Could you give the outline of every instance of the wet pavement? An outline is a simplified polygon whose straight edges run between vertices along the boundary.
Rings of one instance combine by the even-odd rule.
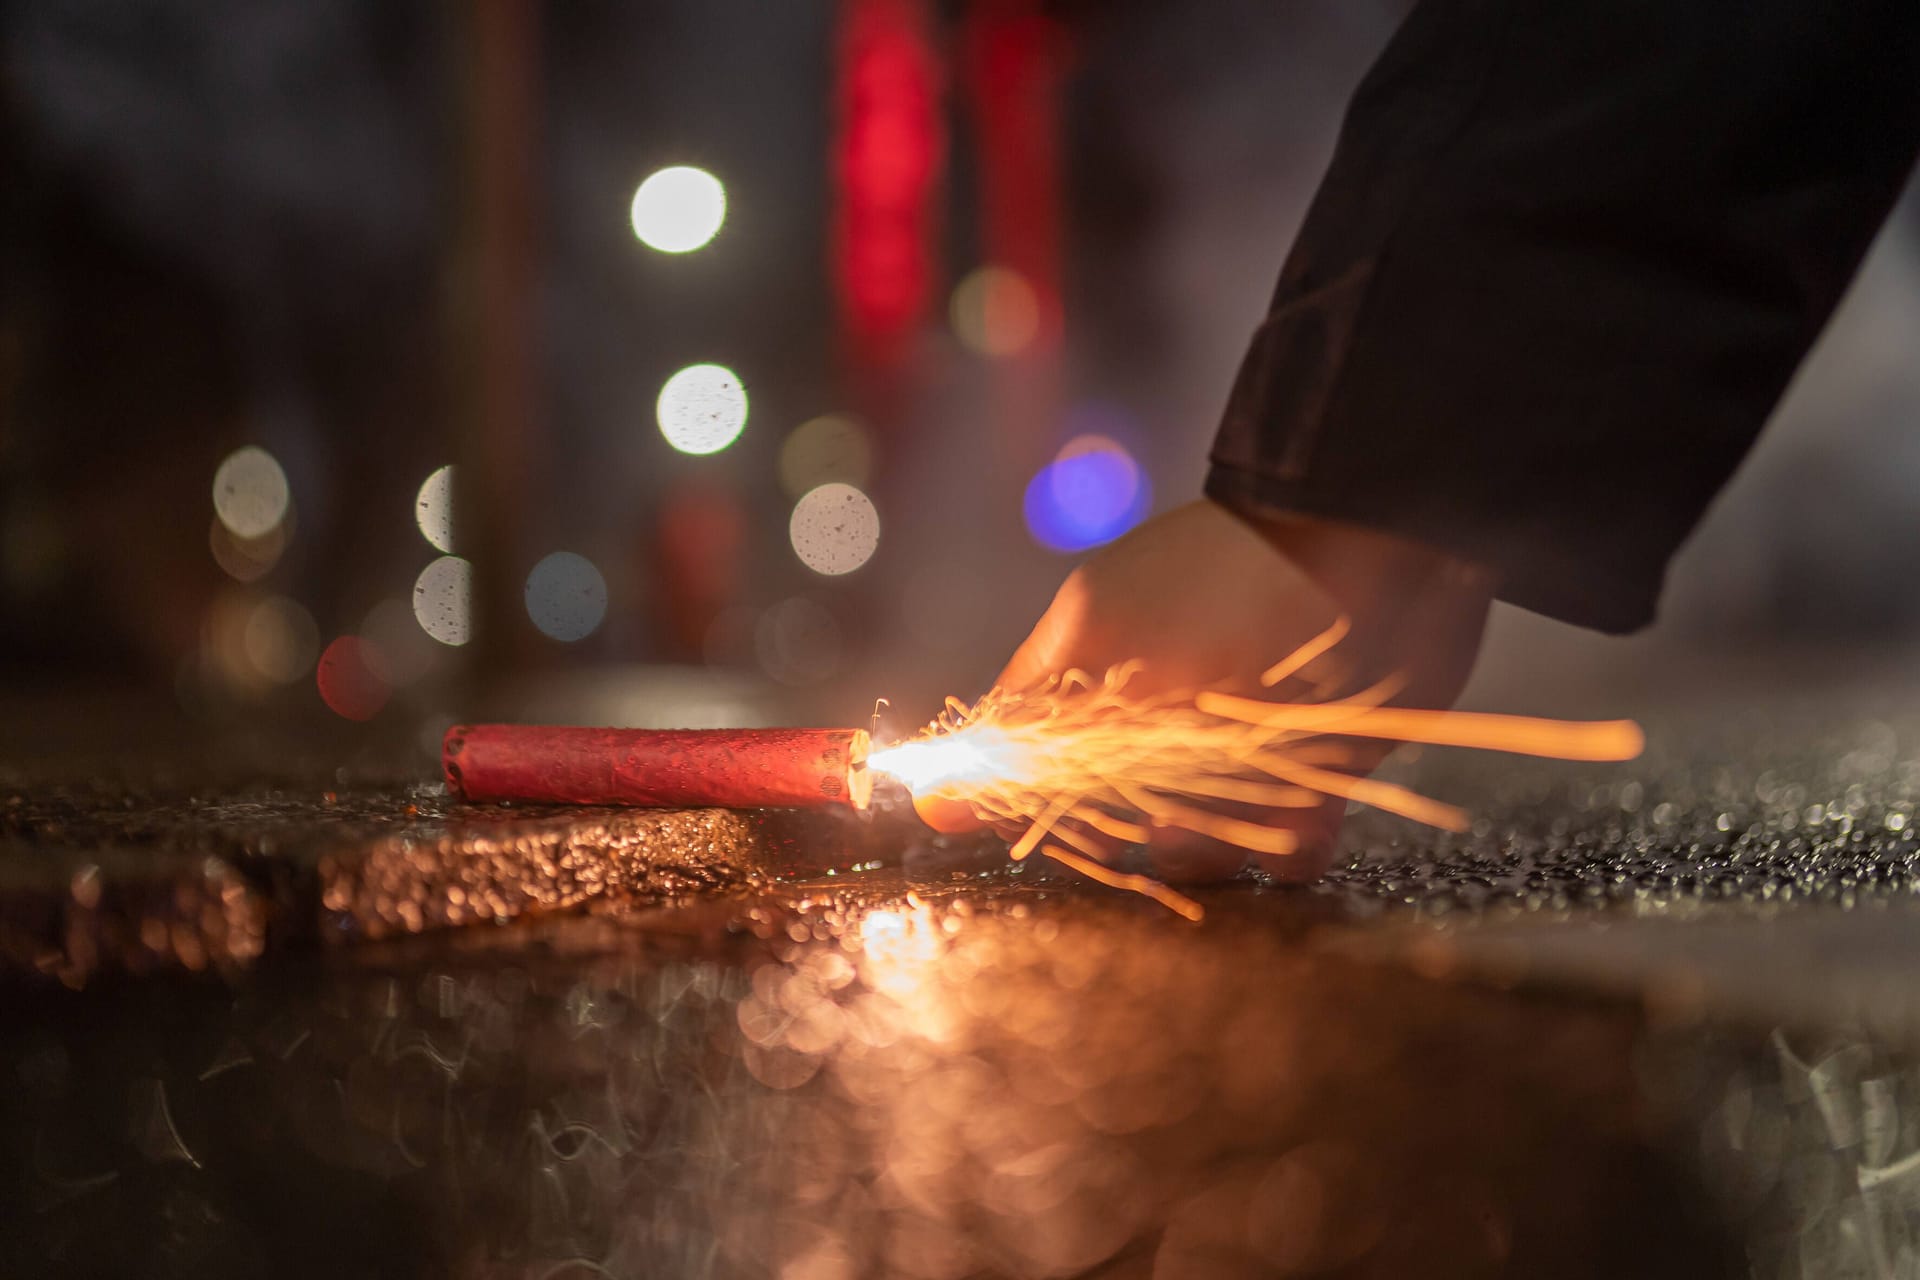
[[[1920,844],[1920,698],[1757,703],[1649,723],[1651,753],[1629,767],[1567,766],[1437,753],[1395,766],[1399,776],[1482,815],[1473,833],[1448,837],[1365,816],[1349,832],[1350,861],[1315,887],[1236,884],[1205,892],[1203,924],[1035,865],[1009,870],[990,847],[931,843],[899,816],[468,810],[410,778],[282,779],[0,774],[0,1072],[0,1275],[739,1276],[1910,1275],[1920,1263]]]

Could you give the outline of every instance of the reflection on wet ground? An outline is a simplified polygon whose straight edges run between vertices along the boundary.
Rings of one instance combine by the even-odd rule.
[[[825,891],[738,914],[685,912],[670,922],[566,919],[459,941],[417,939],[240,985],[118,984],[79,1009],[50,1007],[6,1037],[5,1057],[22,1082],[9,1107],[10,1163],[27,1180],[9,1238],[29,1258],[113,1271],[137,1241],[165,1240],[169,1274],[461,1270],[541,1275],[1267,1275],[1356,1267],[1369,1274],[1702,1274],[1725,1268],[1731,1246],[1688,1170],[1661,1153],[1633,1072],[1645,1022],[1632,1007],[1501,994],[1329,955],[1224,905],[1205,932],[1124,902],[904,891],[898,880],[853,894]]]
[[[0,1029],[0,1274],[618,1276],[1910,1275],[1920,1260],[1920,1040],[1906,977],[1920,945],[1907,904],[1920,882],[1909,819],[1920,782],[1920,721],[1823,709],[1812,719],[1655,729],[1669,751],[1624,771],[1420,760],[1419,785],[1487,815],[1475,834],[1450,839],[1364,822],[1353,863],[1308,890],[1244,884],[1209,892],[1203,925],[1036,868],[1011,872],[981,848],[927,845],[888,821],[849,825],[776,815],[465,812],[409,787],[75,787],[21,775],[0,789],[0,962],[10,1015]]]

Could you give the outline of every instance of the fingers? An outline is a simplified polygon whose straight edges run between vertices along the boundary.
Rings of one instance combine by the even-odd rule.
[[[960,834],[980,830],[984,825],[967,803],[935,795],[915,795],[912,799],[914,809],[923,822],[934,830],[946,834]]]
[[[1286,882],[1305,882],[1319,878],[1333,862],[1338,832],[1345,813],[1345,801],[1330,796],[1313,810],[1265,811],[1241,807],[1245,819],[1290,830],[1299,838],[1295,851],[1285,854],[1256,853],[1224,840],[1173,827],[1156,827],[1146,849],[1156,874],[1170,883],[1198,884],[1228,880],[1250,865]]]
[[[994,683],[997,688],[1023,692],[1041,685],[1050,677],[1080,663],[1076,651],[1082,646],[1089,607],[1089,594],[1084,574],[1077,570],[1064,581],[1047,609],[1009,660]]]
[[[1219,840],[1184,831],[1173,831],[1149,843],[1148,852],[1154,874],[1169,884],[1209,884],[1231,879],[1242,871],[1252,855],[1246,850]]]
[[[1153,827],[1145,849],[1156,876],[1170,884],[1208,884],[1231,879],[1250,865],[1286,882],[1308,882],[1324,874],[1333,861],[1338,831],[1345,814],[1345,801],[1331,796],[1316,808],[1283,813],[1232,805],[1239,817],[1292,831],[1299,839],[1295,851],[1282,855],[1255,853],[1230,842],[1172,826]],[[913,799],[915,811],[928,826],[944,834],[961,834],[982,830],[985,825],[966,803],[932,795]],[[1112,864],[1122,847],[1121,843],[1077,824],[1060,824],[1054,837],[1104,863]]]
[[[1254,854],[1251,860],[1254,866],[1282,881],[1299,883],[1317,880],[1330,868],[1335,857],[1339,832],[1345,817],[1347,802],[1339,797],[1328,797],[1316,808],[1290,815],[1289,822],[1299,836],[1299,845],[1294,853],[1282,856]]]
[[[1037,628],[1017,649],[995,680],[993,687],[1014,691],[1024,691],[1041,685],[1056,669],[1048,659],[1048,649]]]

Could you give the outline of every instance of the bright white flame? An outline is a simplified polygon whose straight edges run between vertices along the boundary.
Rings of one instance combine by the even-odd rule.
[[[868,562],[877,548],[881,525],[876,508],[869,497],[851,484],[832,483],[819,486],[805,494],[794,507],[789,526],[790,544],[805,566],[823,575],[837,576],[852,572]]]
[[[649,176],[637,189],[631,205],[631,222],[635,235],[651,248],[668,253],[685,253],[705,246],[720,229],[726,214],[726,199],[723,185],[711,174],[695,167],[679,166],[665,168]]]
[[[907,741],[870,753],[868,768],[892,775],[916,795],[963,792],[974,786],[1001,778],[1024,776],[1023,750],[1007,736],[988,724],[943,736]]]
[[[452,646],[464,645],[471,637],[471,599],[472,565],[464,559],[448,555],[435,560],[424,569],[416,581],[413,602],[414,615],[422,629],[439,642]]]
[[[437,550],[447,554],[453,551],[453,465],[445,465],[432,472],[420,486],[416,499],[416,525],[427,542]]]
[[[287,513],[290,495],[284,471],[272,455],[258,446],[245,446],[233,452],[222,462],[215,475],[213,487],[213,503],[219,519],[237,538],[252,539],[263,537],[278,526]]]
[[[748,417],[747,395],[738,377],[730,370],[718,364],[696,364],[677,371],[664,385],[657,400],[657,420],[663,436],[676,451],[694,455],[708,455],[725,449],[739,437]]]
[[[541,632],[556,640],[571,642],[583,639],[597,629],[606,614],[608,595],[605,579],[591,561],[575,553],[562,551],[553,553],[541,560],[530,573],[525,586],[525,603],[531,620]]]

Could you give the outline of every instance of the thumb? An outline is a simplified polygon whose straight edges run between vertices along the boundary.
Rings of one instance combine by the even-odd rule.
[[[966,802],[935,795],[913,794],[912,801],[916,813],[926,825],[943,834],[960,834],[979,830],[985,825]]]
[[[992,688],[1020,691],[1036,688],[1067,665],[1064,660],[1078,635],[1086,609],[1086,592],[1079,574],[1070,575],[1026,638],[1020,644],[993,683]],[[938,832],[954,834],[979,830],[985,825],[964,801],[941,796],[916,794],[912,799],[917,815]]]
[[[1090,594],[1084,570],[1077,570],[1064,581],[1047,608],[1010,658],[995,681],[994,687],[1012,691],[1029,691],[1071,666],[1079,665],[1080,651],[1086,648]]]

